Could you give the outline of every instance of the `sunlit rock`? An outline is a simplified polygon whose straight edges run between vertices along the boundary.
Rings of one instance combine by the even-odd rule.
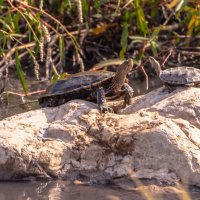
[[[200,88],[186,88],[181,87],[171,93],[164,88],[157,89],[143,96],[133,99],[131,105],[124,109],[118,114],[110,113],[101,114],[96,105],[87,101],[75,100],[58,107],[40,109],[17,115],[5,119],[0,122],[0,179],[17,179],[31,176],[43,178],[59,177],[71,180],[79,180],[93,182],[100,182],[113,181],[124,177],[129,179],[130,171],[138,178],[150,179],[154,179],[161,183],[171,184],[179,180],[182,182],[200,186]]]

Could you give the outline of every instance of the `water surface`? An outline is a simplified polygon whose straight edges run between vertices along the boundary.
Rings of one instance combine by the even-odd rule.
[[[64,181],[50,181],[46,182],[34,181],[27,182],[0,182],[0,200],[146,200],[139,192],[135,191],[127,191],[119,188],[115,188],[110,186],[93,186],[73,185],[68,183]],[[154,200],[176,200],[180,199],[177,194],[173,194],[169,192],[166,192],[162,194],[155,194]],[[190,193],[193,200],[200,200],[200,193],[194,190]]]

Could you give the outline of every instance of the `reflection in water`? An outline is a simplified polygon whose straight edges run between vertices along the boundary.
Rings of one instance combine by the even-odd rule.
[[[146,200],[139,192],[135,191],[128,191],[117,188],[106,186],[99,186],[97,187],[91,186],[71,185],[64,181],[53,181],[45,182],[34,181],[30,182],[0,182],[0,200],[120,200]],[[176,200],[180,199],[176,194],[169,192],[164,192],[162,197],[158,192],[154,191],[155,195],[155,200]],[[200,200],[200,195],[199,191],[197,192],[193,191],[189,194],[191,194],[191,199],[196,200]]]
[[[0,183],[0,199],[3,200],[33,200],[37,199],[44,200],[93,200],[93,199],[97,200],[110,199],[115,196],[122,200],[127,200],[135,198],[134,199],[139,200],[139,194],[134,194],[131,192],[124,192],[104,187],[81,186],[67,184],[66,182],[62,181],[53,181],[51,182],[6,182]]]

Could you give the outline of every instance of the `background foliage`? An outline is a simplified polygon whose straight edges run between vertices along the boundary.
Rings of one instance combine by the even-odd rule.
[[[183,63],[191,62],[191,60],[198,60],[199,54],[196,53],[199,47],[200,17],[200,2],[197,0],[174,0],[168,1],[148,0],[81,0],[48,0],[44,1],[24,0],[0,0],[0,78],[13,74],[13,72],[17,72],[26,94],[28,91],[26,84],[26,77],[34,75],[34,78],[41,79],[46,79],[64,77],[63,71],[74,72],[87,70],[99,62],[104,61],[100,66],[119,64],[125,58],[132,56],[136,62],[140,61],[141,65],[145,65],[145,58],[150,55],[158,56],[163,60],[168,54],[176,62]]]

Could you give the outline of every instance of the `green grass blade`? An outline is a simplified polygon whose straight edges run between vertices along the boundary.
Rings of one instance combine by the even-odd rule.
[[[108,1],[105,0],[95,0],[94,3],[95,10],[96,9],[98,9]]]
[[[25,75],[22,69],[20,60],[18,52],[18,51],[17,49],[15,55],[16,63],[17,73],[20,79],[23,89],[26,95],[27,93],[28,95],[28,87],[26,82]]]
[[[0,0],[0,6],[2,6],[4,2],[4,0]]]
[[[137,25],[141,33],[145,35],[149,33],[149,31],[146,19],[145,20],[145,16],[142,8],[140,4],[140,0],[135,0],[136,12],[137,21]]]
[[[59,38],[59,43],[60,57],[60,62],[62,69],[64,67],[65,63],[65,51],[64,38],[65,37],[61,36]]]
[[[89,5],[87,1],[88,0],[82,0],[82,7],[84,18],[87,18],[88,16],[89,9]]]
[[[21,17],[19,13],[16,13],[14,18],[13,16],[13,22],[15,30],[15,32],[20,33],[19,22]]]
[[[5,34],[3,34],[3,42],[1,52],[2,56],[3,54],[6,46],[7,40],[7,38]]]
[[[120,52],[120,58],[124,58],[124,53],[126,52],[128,44],[128,37],[129,33],[128,29],[128,25],[129,24],[125,23],[123,28],[123,32],[122,32],[120,44],[121,44],[122,48]]]

